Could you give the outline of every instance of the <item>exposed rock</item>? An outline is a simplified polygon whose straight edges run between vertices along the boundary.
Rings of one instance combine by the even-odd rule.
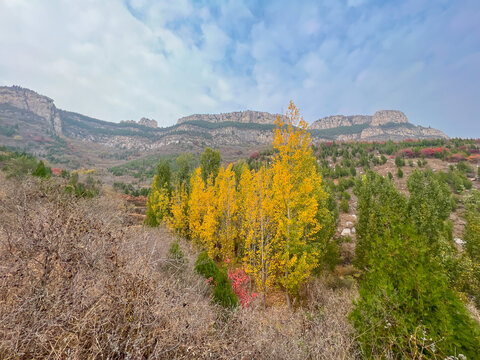
[[[346,228],[342,230],[341,235],[342,236],[350,236],[351,234],[351,229],[347,228]]]
[[[465,241],[459,238],[455,238],[454,240],[455,244],[463,246],[465,243]]]
[[[351,230],[352,234],[356,234],[356,230],[355,227],[351,227],[353,228]]]
[[[27,110],[45,119],[47,123],[54,132],[60,135],[62,132],[62,123],[52,99],[42,95],[40,95],[31,90],[17,86],[7,87],[0,87],[0,103],[8,104],[17,108]]]
[[[375,112],[375,113],[371,122],[371,126],[375,126],[384,125],[390,123],[408,123],[408,120],[404,113],[400,111],[396,110],[382,110]]]
[[[346,227],[348,228],[352,228],[354,226],[353,222],[349,221],[346,222]]]
[[[158,126],[158,124],[156,120],[150,119],[143,117],[138,121],[138,123],[134,120],[121,120],[120,123],[125,124],[136,124],[144,126],[153,128],[157,128]]]
[[[138,124],[141,125],[153,128],[157,128],[158,126],[158,125],[157,121],[153,119],[150,119],[143,117],[139,120]]]
[[[369,127],[363,130],[362,131],[360,137],[362,139],[366,139],[370,138],[377,137],[384,134],[384,132],[380,127],[376,126],[374,127]]]
[[[196,114],[185,117],[178,119],[177,124],[181,124],[186,122],[197,121],[205,121],[214,123],[229,122],[247,123],[268,124],[274,125],[278,114],[273,114],[265,112],[246,110],[248,111],[233,112],[229,113],[213,114]],[[285,119],[284,115],[280,116]]]
[[[354,115],[350,116],[338,115],[334,115],[320,119],[316,121],[311,124],[310,129],[329,129],[333,128],[349,126],[365,124],[369,124],[372,120],[372,116],[364,115]]]

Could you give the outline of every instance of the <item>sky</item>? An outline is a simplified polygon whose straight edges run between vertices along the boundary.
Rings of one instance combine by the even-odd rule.
[[[155,118],[161,127],[173,125],[178,118],[192,114],[252,110],[285,113],[290,100],[294,101],[306,121],[311,122],[328,115],[372,114],[381,109],[402,110],[412,123],[441,129],[451,137],[480,137],[480,0],[406,0],[402,1],[374,0],[279,1],[149,0],[0,0],[0,85],[18,85],[32,89],[55,100],[57,107],[104,120],[118,122],[126,119]]]

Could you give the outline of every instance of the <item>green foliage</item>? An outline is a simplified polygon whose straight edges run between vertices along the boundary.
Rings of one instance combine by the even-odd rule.
[[[327,242],[324,250],[322,253],[322,257],[319,264],[322,264],[324,269],[328,269],[329,271],[333,271],[335,267],[339,264],[341,260],[340,255],[340,245],[341,239],[336,239],[330,238]],[[321,269],[320,265],[317,269]]]
[[[200,163],[202,175],[205,185],[209,177],[215,179],[218,174],[220,166],[221,160],[220,152],[212,149],[210,147],[206,147],[200,158]]]
[[[410,195],[408,203],[409,216],[419,232],[433,239],[438,237],[443,229],[443,223],[448,217],[452,208],[452,199],[450,191],[447,185],[443,182],[430,170],[423,172],[416,169],[412,173],[407,180],[407,185]]]
[[[454,291],[450,289],[450,282],[443,264],[439,260],[436,239],[429,231],[439,234],[444,226],[435,221],[431,226],[426,222],[436,216],[441,220],[448,216],[449,206],[441,184],[431,172],[424,173],[417,171],[406,182],[413,197],[409,201],[395,189],[392,182],[374,173],[368,172],[356,185],[354,190],[358,198],[358,212],[356,262],[359,267],[366,270],[360,284],[359,297],[350,316],[356,330],[360,346],[365,358],[413,358],[421,352],[425,358],[441,358],[460,353],[474,359],[480,344],[480,326],[475,323]],[[425,202],[425,196],[441,198]],[[415,222],[419,214],[423,218]]]
[[[395,165],[399,168],[403,166],[405,166],[405,160],[402,158],[398,156],[396,156],[395,159]]]
[[[480,327],[470,316],[463,304],[451,289],[442,268],[429,253],[428,241],[425,237],[417,235],[411,227],[404,225],[388,234],[380,241],[381,246],[373,259],[371,268],[362,281],[359,292],[360,296],[350,316],[357,333],[360,346],[365,358],[414,358],[415,354],[422,353],[425,358],[443,358],[455,354],[464,354],[470,359],[474,359],[480,346]]]
[[[402,170],[401,167],[398,167],[397,170],[397,177],[399,178],[403,178],[403,174],[404,175]]]
[[[177,242],[173,242],[170,247],[169,250],[169,255],[168,253],[169,258],[177,262],[181,263],[185,262],[185,256],[183,252],[180,247],[179,243]]]
[[[184,153],[179,156],[176,161],[177,170],[175,174],[175,183],[180,187],[182,185],[189,194],[190,180],[190,175],[194,165],[194,161],[192,153]]]
[[[349,203],[347,199],[342,199],[340,202],[340,207],[342,211],[342,212],[347,213],[349,212]]]
[[[227,274],[225,270],[219,268],[212,259],[208,256],[207,252],[201,252],[199,255],[195,265],[195,271],[206,278],[210,282],[214,285],[214,290],[212,296],[213,302],[217,303],[226,308],[232,308],[238,306],[238,299],[233,291]]]
[[[473,168],[468,162],[464,161],[460,161],[459,163],[458,161],[457,168],[458,170],[464,173],[468,173],[472,174],[474,173],[474,169]]]
[[[78,173],[74,172],[70,177],[69,181],[65,188],[65,191],[74,195],[80,198],[92,198],[98,195],[100,191],[101,185],[100,180],[96,180],[90,175],[88,175],[84,182],[80,182]]]
[[[46,167],[43,161],[39,161],[39,162],[36,168],[32,173],[33,176],[44,178],[48,178],[52,176],[52,171],[50,167]]]
[[[3,160],[4,164],[2,170],[6,172],[8,178],[19,178],[32,173],[36,169],[38,165],[36,159],[31,155],[23,153],[12,152],[7,154],[3,156]]]

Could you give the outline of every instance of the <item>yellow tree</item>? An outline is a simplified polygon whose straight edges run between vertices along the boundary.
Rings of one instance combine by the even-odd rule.
[[[169,220],[169,225],[171,229],[181,236],[186,237],[188,236],[189,225],[188,222],[188,195],[185,189],[184,184],[177,184],[172,194],[171,203],[171,217]]]
[[[283,275],[279,278],[280,284],[286,289],[287,304],[291,308],[290,294],[297,293],[300,285],[310,276],[311,272],[318,264],[319,251],[316,241],[316,236],[321,227],[317,219],[317,214],[319,210],[319,199],[326,198],[326,194],[321,188],[321,178],[316,169],[316,161],[312,153],[310,135],[307,131],[307,124],[299,115],[299,111],[291,101],[286,116],[288,121],[286,125],[278,115],[273,145],[277,152],[274,157],[272,166],[273,176],[273,201],[277,226],[276,243],[279,252],[280,264]]]
[[[262,294],[264,308],[266,305],[266,293],[274,281],[278,262],[276,258],[278,254],[275,247],[274,209],[272,199],[272,171],[262,168],[258,172],[246,170],[243,172],[240,183],[241,211],[244,215],[242,225],[242,236],[245,240],[245,252],[246,272],[253,276],[257,289]]]
[[[229,258],[234,260],[235,254],[235,239],[237,234],[237,230],[235,225],[238,212],[237,193],[235,183],[235,174],[232,168],[232,163],[226,168],[221,167],[215,182],[215,193],[214,202],[216,203],[217,233],[216,239],[217,243],[216,245],[223,259]]]
[[[188,226],[190,235],[193,241],[198,245],[202,244],[202,227],[207,208],[206,207],[205,185],[201,173],[201,169],[199,166],[193,174],[190,184],[190,197],[188,200]]]
[[[202,198],[204,209],[204,214],[203,221],[200,228],[201,240],[202,245],[207,251],[210,257],[214,259],[218,257],[220,253],[220,248],[217,235],[218,223],[218,215],[217,198],[215,192],[215,188],[213,184],[214,179],[211,175],[207,180],[207,184],[203,193],[203,198]]]

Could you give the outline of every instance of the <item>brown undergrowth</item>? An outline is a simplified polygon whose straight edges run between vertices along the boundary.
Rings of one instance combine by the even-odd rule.
[[[121,200],[108,195],[93,199],[78,199],[64,193],[59,179],[44,181],[33,179],[13,182],[1,177],[0,182],[0,358],[5,359],[210,359],[343,359],[355,357],[355,349],[350,334],[352,330],[347,320],[355,290],[347,288],[332,290],[319,278],[308,284],[306,305],[292,312],[281,306],[273,306],[264,310],[255,304],[250,308],[225,311],[210,303],[210,286],[192,270],[196,254],[187,242],[180,242],[185,256],[184,262],[170,258],[168,250],[174,239],[167,230],[125,226],[126,221]]]

